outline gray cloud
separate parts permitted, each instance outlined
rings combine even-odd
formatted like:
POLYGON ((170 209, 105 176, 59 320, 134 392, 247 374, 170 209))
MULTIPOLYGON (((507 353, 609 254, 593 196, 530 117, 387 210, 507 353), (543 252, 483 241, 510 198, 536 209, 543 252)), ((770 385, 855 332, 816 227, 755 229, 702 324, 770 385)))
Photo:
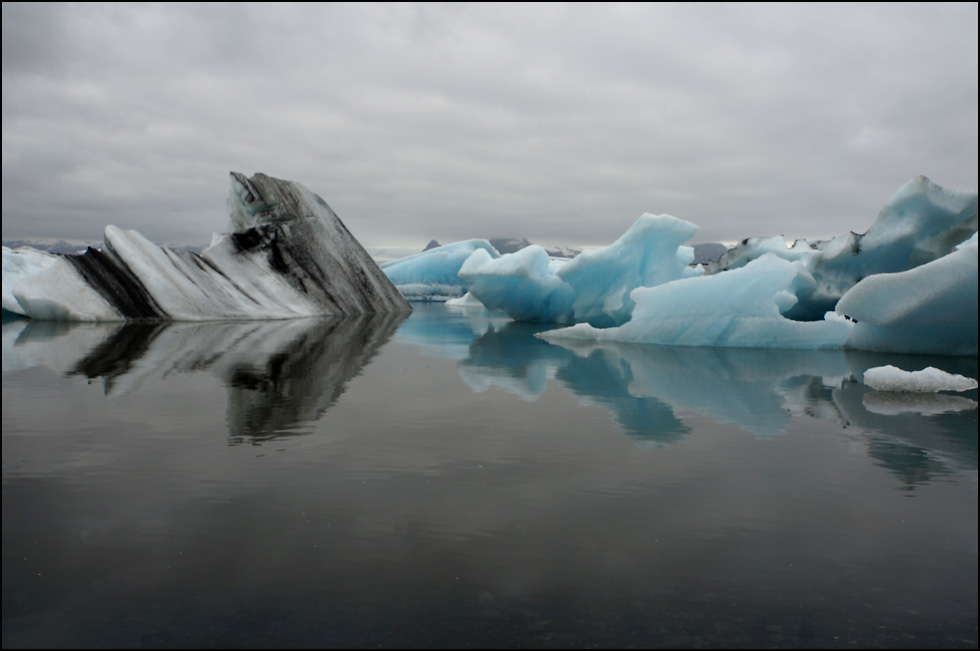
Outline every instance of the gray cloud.
POLYGON ((549 242, 606 244, 646 211, 673 214, 701 225, 698 240, 736 239, 749 235, 825 236, 866 227, 895 188, 918 173, 960 190, 977 188, 977 5, 580 6, 412 5, 241 6, 3 5, 3 235, 98 238, 106 222, 137 229, 153 239, 202 241, 225 224, 226 171, 261 172, 300 181, 324 197, 364 243, 422 245, 425 241, 513 235, 549 242))

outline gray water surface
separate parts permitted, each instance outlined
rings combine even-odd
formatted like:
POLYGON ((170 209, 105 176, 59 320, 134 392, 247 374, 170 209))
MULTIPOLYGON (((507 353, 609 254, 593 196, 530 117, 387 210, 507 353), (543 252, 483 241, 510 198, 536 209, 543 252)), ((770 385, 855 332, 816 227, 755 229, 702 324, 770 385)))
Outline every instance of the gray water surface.
POLYGON ((888 363, 913 371, 931 365, 977 378, 977 360, 819 352, 689 349, 642 346, 557 347, 532 336, 542 328, 421 303, 411 316, 281 322, 110 326, 72 326, 15 321, 3 324, 3 647, 450 647, 977 647, 977 393, 911 399, 872 392, 860 382, 864 369, 888 363))

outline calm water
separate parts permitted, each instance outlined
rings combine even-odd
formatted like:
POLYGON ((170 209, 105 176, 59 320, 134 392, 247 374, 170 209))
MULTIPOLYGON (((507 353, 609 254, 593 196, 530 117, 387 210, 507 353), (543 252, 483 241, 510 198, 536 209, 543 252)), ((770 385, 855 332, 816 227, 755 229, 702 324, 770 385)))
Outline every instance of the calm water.
POLYGON ((771 351, 699 350, 633 346, 565 348, 533 338, 536 328, 421 303, 410 318, 124 327, 62 326, 17 321, 3 324, 3 647, 389 646, 546 647, 977 647, 978 614, 977 392, 908 402, 855 383, 867 367, 890 363, 914 371, 929 364, 977 378, 977 360, 771 351))

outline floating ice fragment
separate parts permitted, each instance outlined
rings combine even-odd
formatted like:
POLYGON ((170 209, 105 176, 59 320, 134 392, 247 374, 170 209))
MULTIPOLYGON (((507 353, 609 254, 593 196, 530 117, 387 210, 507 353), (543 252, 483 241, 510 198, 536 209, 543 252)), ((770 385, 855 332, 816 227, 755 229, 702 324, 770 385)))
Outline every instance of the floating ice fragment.
POLYGON ((933 393, 941 391, 953 391, 960 392, 978 388, 978 381, 961 375, 947 373, 933 367, 928 367, 922 370, 909 372, 890 365, 867 369, 864 374, 864 383, 876 390, 896 392, 933 393))

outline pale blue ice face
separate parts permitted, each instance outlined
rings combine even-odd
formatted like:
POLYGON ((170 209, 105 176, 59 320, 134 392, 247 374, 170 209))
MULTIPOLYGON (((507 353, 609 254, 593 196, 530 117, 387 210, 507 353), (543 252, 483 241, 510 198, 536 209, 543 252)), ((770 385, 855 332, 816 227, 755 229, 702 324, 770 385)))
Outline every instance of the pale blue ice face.
POLYGON ((486 239, 472 239, 444 245, 412 256, 382 264, 383 271, 402 293, 411 300, 445 300, 452 297, 460 297, 468 291, 470 283, 458 275, 461 265, 477 250, 485 251, 492 259, 499 258, 499 254, 486 239))
POLYGON ((948 255, 913 269, 899 273, 872 275, 858 283, 842 297, 836 307, 837 312, 855 319, 857 323, 848 342, 849 347, 865 350, 953 355, 978 355, 978 239, 975 231, 973 236, 948 255))
POLYGON ((639 287, 652 287, 701 272, 687 267, 693 258, 693 249, 682 245, 699 230, 695 225, 670 216, 645 214, 613 244, 601 249, 583 252, 565 265, 553 266, 543 248, 533 246, 495 260, 483 255, 473 255, 460 270, 460 276, 472 283, 471 293, 489 309, 502 311, 516 320, 550 323, 572 323, 585 322, 602 327, 618 325, 628 320, 634 305, 629 293, 639 287))
POLYGON ((588 339, 692 347, 714 346, 748 348, 842 348, 853 325, 842 317, 812 323, 793 321, 782 315, 796 303, 795 289, 813 282, 801 263, 787 261, 772 255, 766 255, 741 268, 718 275, 684 279, 654 287, 635 289, 631 295, 636 304, 630 320, 620 327, 602 329, 583 324, 542 334, 547 340, 588 339))
POLYGON ((789 260, 802 262, 815 281, 814 286, 797 293, 798 303, 786 316, 799 320, 817 320, 834 307, 843 294, 861 280, 873 275, 906 271, 951 253, 957 245, 977 230, 978 196, 976 192, 947 190, 920 176, 905 183, 888 201, 865 233, 850 232, 826 241, 815 242, 797 241, 790 246, 780 237, 746 239, 710 268, 715 272, 739 267, 768 253, 789 260))

